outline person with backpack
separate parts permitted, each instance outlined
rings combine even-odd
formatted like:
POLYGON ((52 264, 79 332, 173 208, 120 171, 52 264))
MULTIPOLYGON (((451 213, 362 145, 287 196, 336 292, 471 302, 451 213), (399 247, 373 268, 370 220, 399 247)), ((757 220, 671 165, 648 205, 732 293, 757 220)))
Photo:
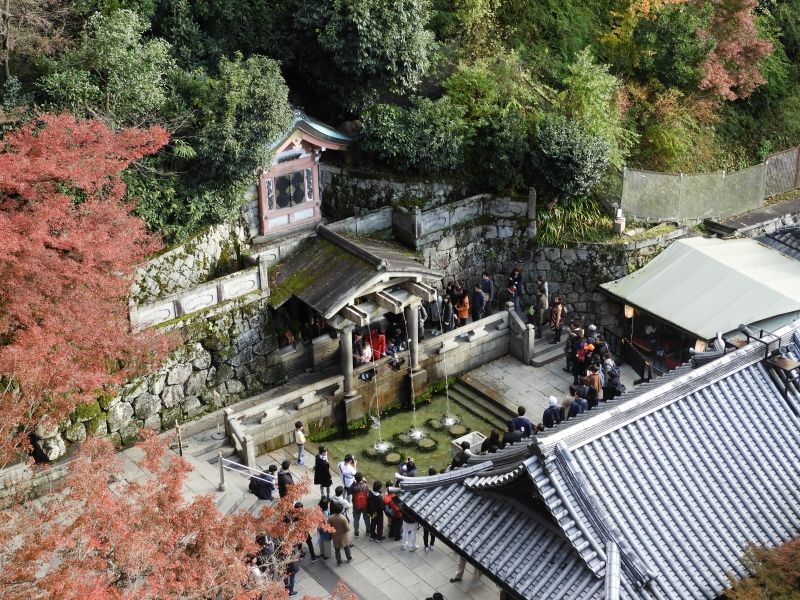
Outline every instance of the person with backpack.
MULTIPOLYGON (((584 339, 584 331, 578 319, 572 319, 567 334, 567 341, 565 345, 565 353, 566 357, 565 372, 572 373, 575 375, 574 367, 575 359, 575 354, 582 344, 584 339)), ((577 381, 573 381, 574 385, 577 381)))
POLYGON ((391 481, 386 481, 386 491, 383 499, 384 505, 384 513, 387 517, 389 526, 389 533, 388 537, 392 538, 396 541, 401 541, 402 537, 402 525, 403 521, 401 512, 395 501, 396 495, 390 492, 391 481))
POLYGON ((561 423, 562 420, 560 407, 558 405, 558 399, 554 396, 550 396, 548 399, 548 408, 543 412, 542 422, 546 428, 552 428, 561 423))
POLYGON ((603 371, 605 374, 605 384, 603 388, 603 400, 608 401, 625 392, 625 386, 621 384, 621 370, 615 363, 610 353, 606 353, 603 365, 603 371))
POLYGON ((365 531, 369 532, 370 526, 369 514, 367 508, 369 488, 366 478, 358 471, 354 477, 354 482, 351 487, 351 491, 354 521, 354 537, 359 538, 359 529, 361 518, 363 517, 365 527, 365 531))
POLYGON ((374 483, 367 500, 367 512, 369 516, 369 526, 368 535, 371 541, 378 542, 384 541, 384 519, 382 485, 379 480, 374 483))

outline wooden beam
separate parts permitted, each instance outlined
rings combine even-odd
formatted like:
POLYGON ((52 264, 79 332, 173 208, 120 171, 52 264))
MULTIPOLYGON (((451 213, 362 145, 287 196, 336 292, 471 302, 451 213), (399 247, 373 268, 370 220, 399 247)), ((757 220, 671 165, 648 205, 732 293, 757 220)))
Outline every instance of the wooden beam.
POLYGON ((340 310, 337 314, 341 315, 344 318, 360 326, 366 325, 369 321, 369 315, 355 306, 347 305, 340 310))
POLYGON ((403 309, 402 302, 385 291, 380 291, 371 294, 371 297, 374 302, 383 308, 395 314, 400 314, 403 309))
POLYGON ((401 286, 413 295, 421 298, 430 302, 435 299, 435 289, 428 285, 420 282, 407 281, 401 284, 401 286))

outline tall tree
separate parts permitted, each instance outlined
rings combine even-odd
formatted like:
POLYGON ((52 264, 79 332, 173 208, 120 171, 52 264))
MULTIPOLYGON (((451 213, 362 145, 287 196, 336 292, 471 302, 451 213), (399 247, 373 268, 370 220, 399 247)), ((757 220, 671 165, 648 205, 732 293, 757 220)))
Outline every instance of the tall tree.
MULTIPOLYGON (((287 598, 282 579, 296 544, 304 542, 309 531, 324 525, 324 516, 318 507, 294 507, 295 502, 309 487, 306 482, 291 486, 289 494, 254 516, 248 511, 230 515, 219 512, 211 496, 198 496, 187 502, 180 492, 191 468, 184 459, 166 451, 165 443, 149 430, 144 430, 139 467, 146 477, 127 482, 119 459, 108 440, 88 438, 71 463, 65 486, 61 492, 0 513, 0 582, 5 600, 56 598, 65 600, 91 598, 123 600, 173 598, 205 600, 211 597, 220 600, 268 598, 276 600, 287 598), (255 577, 247 559, 259 549, 255 541, 258 534, 268 535, 276 544, 271 556, 272 576, 255 577)), ((341 588, 334 597, 338 600, 356 600, 352 594, 341 588)))
POLYGON ((7 385, 0 387, 0 466, 28 448, 28 433, 43 421, 56 424, 104 385, 122 382, 142 368, 157 364, 171 339, 154 334, 133 334, 130 329, 126 299, 134 266, 160 245, 122 200, 126 189, 119 175, 130 163, 155 152, 167 142, 167 132, 157 127, 146 130, 127 129, 115 134, 99 121, 80 121, 68 115, 45 115, 7 135, 0 146, 0 266, 0 378, 7 385))
POLYGON ((55 105, 80 116, 100 117, 118 126, 164 123, 168 114, 171 93, 167 78, 174 68, 168 44, 160 39, 145 40, 143 36, 150 24, 141 16, 129 9, 121 9, 105 14, 98 12, 92 15, 86 23, 81 40, 77 47, 64 53, 47 64, 48 73, 42 78, 39 85, 55 105))

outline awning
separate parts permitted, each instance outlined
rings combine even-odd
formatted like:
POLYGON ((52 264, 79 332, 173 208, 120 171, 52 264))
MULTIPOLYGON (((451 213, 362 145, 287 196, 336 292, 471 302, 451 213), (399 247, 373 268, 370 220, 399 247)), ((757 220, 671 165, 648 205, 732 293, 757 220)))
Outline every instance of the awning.
POLYGON ((800 312, 800 263, 756 241, 749 239, 726 240, 700 237, 676 241, 643 268, 621 279, 602 284, 601 288, 627 303, 654 315, 704 339, 710 339, 718 332, 727 333, 736 329, 740 323, 751 324, 781 315, 800 312))

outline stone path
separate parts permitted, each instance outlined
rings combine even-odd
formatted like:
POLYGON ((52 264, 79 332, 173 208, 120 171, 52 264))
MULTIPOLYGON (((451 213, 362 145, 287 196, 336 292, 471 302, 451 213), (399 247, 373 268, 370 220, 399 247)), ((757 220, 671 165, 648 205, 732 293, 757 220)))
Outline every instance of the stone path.
MULTIPOLYGON (((464 580, 455 584, 448 582, 457 569, 458 555, 439 540, 433 552, 423 552, 422 529, 418 535, 419 551, 412 553, 401 550, 399 542, 387 540, 380 544, 373 543, 361 531, 361 537, 352 539, 353 562, 337 568, 334 557, 311 564, 309 555, 302 561, 302 572, 297 576, 296 589, 301 595, 325 596, 341 579, 363 600, 423 600, 437 590, 448 600, 497 600, 500 589, 485 577, 475 578, 472 568, 468 566, 464 580)), ((524 365, 512 357, 503 357, 470 372, 468 376, 495 390, 509 406, 524 405, 532 416, 539 417, 547 404, 547 395, 563 397, 571 382, 571 376, 563 371, 563 360, 538 368, 524 365)), ((193 435, 185 440, 184 456, 195 466, 183 488, 187 498, 202 494, 212 495, 222 511, 233 512, 240 510, 258 510, 265 501, 260 501, 247 490, 248 476, 226 471, 226 492, 218 492, 218 466, 208 462, 209 457, 216 456, 215 446, 224 443, 214 439, 215 427, 193 435)), ((295 477, 313 477, 313 459, 317 445, 309 442, 306 448, 306 466, 295 465, 295 446, 288 446, 258 457, 258 465, 264 467, 290 459, 295 477)), ((127 478, 135 479, 144 475, 133 462, 137 449, 122 452, 127 478)), ((302 500, 307 506, 318 503, 320 497, 318 488, 314 488, 302 500)), ((628 367, 623 367, 622 382, 631 389, 635 375, 628 367)), ((334 477, 334 487, 340 483, 338 477, 334 477)))
MULTIPOLYGON (((531 420, 535 423, 541 421, 541 416, 548 405, 548 397, 553 394, 560 402, 568 393, 572 380, 572 375, 564 371, 565 361, 561 359, 542 367, 527 366, 511 356, 505 356, 468 372, 467 377, 476 380, 482 385, 495 391, 500 399, 509 407, 524 406, 531 420)), ((628 390, 633 389, 633 381, 639 377, 628 365, 621 365, 621 380, 628 390)))

